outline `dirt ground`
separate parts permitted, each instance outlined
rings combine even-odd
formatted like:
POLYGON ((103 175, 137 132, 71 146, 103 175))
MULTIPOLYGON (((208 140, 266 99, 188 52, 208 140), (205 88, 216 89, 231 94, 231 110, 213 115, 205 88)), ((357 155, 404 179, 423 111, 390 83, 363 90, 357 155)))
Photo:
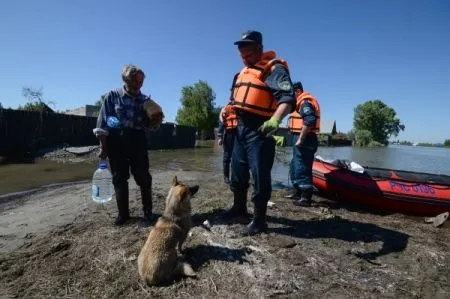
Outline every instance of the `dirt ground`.
POLYGON ((116 212, 115 200, 102 206, 90 200, 90 183, 72 184, 40 191, 0 203, 0 297, 13 298, 124 298, 361 298, 450 298, 450 227, 449 222, 439 229, 424 223, 423 219, 394 214, 390 215, 379 215, 315 197, 315 205, 310 208, 297 207, 282 197, 285 191, 274 191, 272 198, 274 205, 268 209, 269 233, 256 236, 242 236, 241 232, 248 221, 237 223, 221 223, 217 215, 231 203, 232 195, 219 174, 204 172, 162 171, 153 173, 155 213, 161 214, 173 174, 185 183, 198 183, 201 189, 192 201, 195 225, 185 245, 186 258, 198 273, 198 278, 181 279, 166 287, 146 287, 139 279, 137 268, 137 257, 150 229, 143 226, 139 194, 131 178, 130 207, 134 219, 121 228, 112 225, 116 212), (212 226, 209 230, 201 224, 208 219, 212 226))

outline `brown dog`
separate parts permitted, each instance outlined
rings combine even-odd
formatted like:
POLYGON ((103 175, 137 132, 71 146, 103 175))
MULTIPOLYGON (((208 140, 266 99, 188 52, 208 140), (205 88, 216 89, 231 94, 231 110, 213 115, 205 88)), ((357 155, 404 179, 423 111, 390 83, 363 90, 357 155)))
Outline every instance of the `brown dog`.
POLYGON ((189 264, 182 262, 177 253, 177 249, 181 252, 182 246, 192 226, 191 217, 191 206, 190 199, 199 189, 198 185, 190 187, 179 183, 176 176, 174 176, 171 188, 166 200, 166 207, 164 212, 150 232, 146 242, 141 250, 138 259, 138 268, 141 279, 149 285, 160 285, 169 283, 178 276, 195 276, 195 273, 189 264))

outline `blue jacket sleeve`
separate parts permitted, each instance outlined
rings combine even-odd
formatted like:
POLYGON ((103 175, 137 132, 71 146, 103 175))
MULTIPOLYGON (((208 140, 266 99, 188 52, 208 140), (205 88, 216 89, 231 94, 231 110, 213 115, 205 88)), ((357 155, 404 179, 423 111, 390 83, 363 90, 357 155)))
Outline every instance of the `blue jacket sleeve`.
POLYGON ((309 126, 311 126, 315 124, 317 117, 316 117, 314 108, 311 103, 307 100, 304 100, 302 104, 298 112, 300 112, 299 113, 303 119, 304 125, 309 126))
POLYGON ((108 92, 101 97, 102 106, 101 106, 97 120, 96 128, 93 129, 93 132, 97 137, 103 135, 109 135, 109 131, 107 123, 107 117, 116 114, 114 108, 113 98, 111 92, 108 92))
POLYGON ((296 102, 295 99, 295 95, 292 82, 289 74, 287 70, 280 64, 276 64, 271 72, 266 76, 265 81, 266 85, 270 90, 279 104, 284 103, 290 104, 293 109, 289 112, 294 112, 296 102))

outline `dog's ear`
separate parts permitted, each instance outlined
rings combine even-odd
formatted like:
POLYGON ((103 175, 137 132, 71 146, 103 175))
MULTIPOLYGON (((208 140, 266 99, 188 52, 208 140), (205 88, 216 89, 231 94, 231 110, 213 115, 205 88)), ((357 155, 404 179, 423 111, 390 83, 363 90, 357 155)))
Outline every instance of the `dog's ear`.
POLYGON ((192 196, 197 193, 198 189, 199 191, 199 186, 197 185, 193 185, 195 186, 190 186, 189 188, 189 192, 190 196, 192 196))
POLYGON ((182 188, 180 194, 179 193, 180 199, 183 202, 189 200, 189 192, 188 188, 182 188))
POLYGON ((172 182, 172 186, 177 186, 178 184, 177 176, 175 175, 173 178, 172 182))

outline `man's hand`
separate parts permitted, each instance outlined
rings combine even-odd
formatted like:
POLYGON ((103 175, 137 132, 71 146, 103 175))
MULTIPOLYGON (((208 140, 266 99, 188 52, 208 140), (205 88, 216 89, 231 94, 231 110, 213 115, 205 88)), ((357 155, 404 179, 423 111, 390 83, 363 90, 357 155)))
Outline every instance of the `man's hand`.
POLYGON ((309 127, 305 125, 303 125, 302 130, 299 135, 298 139, 295 145, 296 147, 300 147, 302 146, 305 139, 307 135, 311 130, 311 127, 309 127))
POLYGON ((302 140, 301 136, 300 134, 295 144, 296 147, 301 147, 303 144, 303 138, 302 140))
POLYGON ((284 137, 282 136, 273 136, 275 135, 272 136, 275 141, 277 146, 283 146, 284 141, 284 137))
POLYGON ((100 152, 98 156, 99 158, 103 160, 106 159, 107 155, 107 139, 106 135, 101 135, 100 137, 99 135, 100 145, 100 152))
POLYGON ((223 140, 219 138, 218 141, 219 146, 222 146, 223 142, 223 140))
POLYGON ((164 118, 165 117, 163 112, 161 111, 162 112, 157 112, 153 114, 149 117, 150 121, 162 121, 164 118))
POLYGON ((282 121, 275 117, 273 117, 263 123, 263 125, 257 130, 259 131, 267 136, 271 135, 273 133, 278 129, 281 122, 282 121))
POLYGON ((98 156, 100 159, 105 160, 107 157, 107 152, 105 148, 104 147, 100 147, 100 152, 98 156))

